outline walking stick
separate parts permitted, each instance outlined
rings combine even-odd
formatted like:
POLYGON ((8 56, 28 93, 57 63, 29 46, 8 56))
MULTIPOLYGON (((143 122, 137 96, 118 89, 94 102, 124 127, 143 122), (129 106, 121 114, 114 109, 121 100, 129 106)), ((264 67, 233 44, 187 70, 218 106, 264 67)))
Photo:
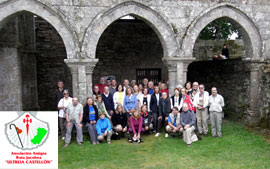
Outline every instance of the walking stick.
POLYGON ((12 128, 10 127, 14 126, 17 134, 22 147, 23 149, 23 143, 22 145, 21 139, 18 133, 17 128, 15 124, 10 124, 9 127, 11 130, 12 128))

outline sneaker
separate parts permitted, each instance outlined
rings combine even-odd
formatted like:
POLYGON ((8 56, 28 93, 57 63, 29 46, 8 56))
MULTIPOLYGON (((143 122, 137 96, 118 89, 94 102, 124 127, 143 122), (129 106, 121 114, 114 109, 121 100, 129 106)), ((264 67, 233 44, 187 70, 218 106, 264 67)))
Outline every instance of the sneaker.
POLYGON ((80 146, 83 144, 81 143, 76 143, 80 146))
POLYGON ((138 140, 133 138, 132 139, 133 143, 138 143, 138 140))
POLYGON ((160 134, 161 133, 156 133, 155 137, 158 137, 160 134))
POLYGON ((66 143, 64 146, 65 148, 68 147, 69 144, 66 143))
POLYGON ((65 136, 64 138, 63 136, 61 140, 65 140, 65 136))
POLYGON ((142 143, 141 139, 139 139, 138 138, 137 143, 142 143))
POLYGON ((168 138, 168 133, 165 133, 165 137, 168 138))
POLYGON ((106 143, 111 144, 111 142, 109 141, 106 143))
POLYGON ((204 134, 204 137, 208 137, 208 134, 204 134))
POLYGON ((211 136, 212 138, 217 137, 216 135, 213 135, 211 136))
POLYGON ((131 143, 133 141, 131 136, 130 138, 129 136, 128 141, 129 142, 131 143))
POLYGON ((219 135, 218 138, 222 138, 222 135, 219 135))
POLYGON ((153 133, 156 133, 156 130, 153 130, 153 133))
POLYGON ((193 145, 191 144, 187 144, 187 147, 191 147, 193 145))

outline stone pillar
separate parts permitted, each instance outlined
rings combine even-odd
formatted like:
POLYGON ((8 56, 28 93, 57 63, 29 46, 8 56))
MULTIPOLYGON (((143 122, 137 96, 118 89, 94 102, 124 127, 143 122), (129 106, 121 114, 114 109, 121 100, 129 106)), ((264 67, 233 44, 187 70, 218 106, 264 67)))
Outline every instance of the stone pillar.
POLYGON ((175 57, 171 58, 164 58, 163 60, 167 66, 168 67, 169 81, 169 89, 170 95, 173 95, 175 86, 176 87, 184 87, 184 85, 187 79, 187 71, 188 65, 194 60, 193 58, 179 57, 175 57))
POLYGON ((92 80, 92 76, 94 68, 97 62, 91 62, 91 64, 89 63, 86 67, 86 71, 85 69, 86 73, 86 82, 87 92, 87 96, 92 96, 93 93, 92 88, 93 87, 92 80))
POLYGON ((67 64, 71 71, 72 75, 73 96, 73 97, 77 97, 79 98, 81 103, 85 103, 86 97, 91 96, 92 92, 92 76, 93 70, 95 66, 98 61, 98 59, 83 58, 81 59, 65 59, 65 63, 67 64))
POLYGON ((260 103, 258 102, 260 99, 260 86, 259 82, 260 72, 260 68, 262 65, 262 63, 254 61, 249 61, 246 63, 250 71, 250 87, 248 93, 249 91, 249 107, 245 114, 245 123, 249 126, 254 127, 259 126, 260 120, 260 107, 258 104, 260 103))
POLYGON ((72 89, 73 93, 72 95, 73 97, 76 96, 77 98, 78 94, 78 66, 76 65, 69 65, 70 71, 71 69, 72 79, 72 89))

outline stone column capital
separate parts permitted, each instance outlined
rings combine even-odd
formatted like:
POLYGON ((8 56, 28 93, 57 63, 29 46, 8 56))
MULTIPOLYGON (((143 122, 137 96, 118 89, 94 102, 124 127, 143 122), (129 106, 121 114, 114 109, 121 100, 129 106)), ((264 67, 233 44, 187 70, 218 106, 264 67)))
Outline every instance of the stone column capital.
POLYGON ((255 71, 259 71, 260 67, 265 63, 259 60, 253 60, 255 59, 252 60, 243 60, 246 64, 248 68, 251 72, 255 71))
POLYGON ((179 64, 183 65, 184 70, 186 71, 187 68, 189 64, 195 60, 195 58, 185 57, 165 57, 167 58, 163 58, 164 63, 167 65, 168 69, 168 71, 177 71, 177 66, 181 65, 179 64))
POLYGON ((85 101, 86 97, 91 95, 92 91, 92 75, 94 68, 98 61, 98 59, 88 58, 79 58, 75 59, 66 59, 64 60, 67 65, 70 69, 72 74, 73 90, 73 95, 79 97, 80 101, 83 102, 85 101))
POLYGON ((89 58, 85 58, 83 59, 66 59, 64 60, 67 65, 70 66, 95 66, 98 61, 98 59, 89 58))
POLYGON ((73 73, 78 73, 78 68, 82 66, 85 66, 85 70, 86 74, 92 74, 93 72, 93 70, 95 66, 98 61, 98 59, 95 59, 86 58, 82 59, 66 59, 64 60, 68 67, 70 68, 72 74, 73 73))

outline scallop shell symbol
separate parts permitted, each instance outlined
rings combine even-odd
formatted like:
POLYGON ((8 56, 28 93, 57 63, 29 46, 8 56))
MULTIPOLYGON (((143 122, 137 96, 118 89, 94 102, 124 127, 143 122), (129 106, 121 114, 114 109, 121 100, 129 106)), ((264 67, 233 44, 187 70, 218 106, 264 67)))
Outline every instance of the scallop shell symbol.
POLYGON ((5 133, 7 138, 10 143, 11 144, 16 147, 23 150, 31 150, 41 146, 45 143, 49 135, 49 124, 35 117, 36 113, 25 112, 19 114, 18 118, 6 124, 5 125, 5 133))

